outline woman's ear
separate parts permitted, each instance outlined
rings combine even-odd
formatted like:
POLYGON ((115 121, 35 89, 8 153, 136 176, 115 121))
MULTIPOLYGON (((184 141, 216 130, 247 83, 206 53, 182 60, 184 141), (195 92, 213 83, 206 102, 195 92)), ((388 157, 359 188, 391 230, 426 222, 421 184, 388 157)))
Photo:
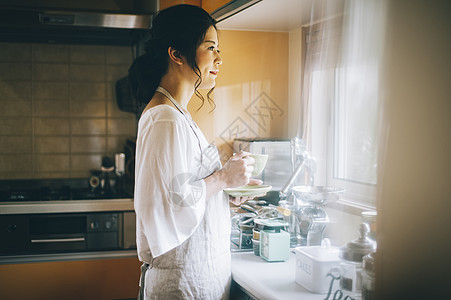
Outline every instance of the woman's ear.
POLYGON ((177 50, 172 47, 169 47, 168 49, 168 53, 170 60, 179 65, 182 65, 183 63, 182 55, 181 55, 180 51, 177 50))

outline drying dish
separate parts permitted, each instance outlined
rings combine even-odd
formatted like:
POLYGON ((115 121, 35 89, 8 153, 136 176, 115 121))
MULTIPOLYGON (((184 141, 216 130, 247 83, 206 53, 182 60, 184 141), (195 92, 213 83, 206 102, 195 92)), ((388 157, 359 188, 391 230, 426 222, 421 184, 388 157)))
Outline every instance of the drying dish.
POLYGON ((272 186, 268 185, 246 185, 244 186, 240 186, 240 187, 224 189, 224 192, 229 195, 233 197, 252 197, 264 195, 266 193, 271 190, 272 186))

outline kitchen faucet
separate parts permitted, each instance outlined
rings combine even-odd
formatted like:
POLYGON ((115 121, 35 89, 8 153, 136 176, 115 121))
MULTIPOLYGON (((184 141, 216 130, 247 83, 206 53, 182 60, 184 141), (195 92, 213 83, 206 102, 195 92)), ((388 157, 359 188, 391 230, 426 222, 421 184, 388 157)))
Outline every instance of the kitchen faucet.
POLYGON ((313 186, 314 184, 314 174, 316 171, 316 161, 305 149, 305 141, 304 141, 296 137, 291 140, 292 148, 292 160, 293 166, 299 161, 298 165, 296 167, 286 183, 283 187, 279 193, 280 199, 286 199, 291 193, 291 187, 296 178, 298 177, 302 170, 304 170, 305 174, 308 174, 308 185, 313 186), (298 152, 302 151, 299 156, 298 152))

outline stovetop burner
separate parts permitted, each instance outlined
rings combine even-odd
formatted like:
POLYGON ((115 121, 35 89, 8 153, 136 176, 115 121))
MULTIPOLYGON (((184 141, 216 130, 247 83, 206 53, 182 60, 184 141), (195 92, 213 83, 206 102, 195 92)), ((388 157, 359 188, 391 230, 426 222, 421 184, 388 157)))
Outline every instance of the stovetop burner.
POLYGON ((120 198, 129 198, 132 196, 116 192, 112 189, 106 192, 99 187, 94 189, 88 186, 86 179, 72 179, 67 181, 55 180, 50 180, 40 181, 36 180, 0 181, 0 202, 12 202, 35 201, 77 200, 107 199, 120 198))

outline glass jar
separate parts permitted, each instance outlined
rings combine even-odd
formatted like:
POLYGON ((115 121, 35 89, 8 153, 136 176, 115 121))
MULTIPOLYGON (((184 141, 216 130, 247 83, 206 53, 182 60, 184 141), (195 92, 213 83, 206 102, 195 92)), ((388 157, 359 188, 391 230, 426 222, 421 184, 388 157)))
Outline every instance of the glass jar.
POLYGON ((368 237, 374 241, 376 241, 376 227, 377 212, 375 211, 365 211, 361 213, 362 221, 364 223, 368 224, 369 226, 369 232, 368 237))
POLYGON ((375 253, 373 252, 363 257, 362 268, 362 300, 374 300, 375 298, 375 263, 374 261, 375 253))
POLYGON ((368 238, 369 228, 368 224, 362 223, 359 227, 359 237, 356 239, 350 242, 345 246, 340 248, 339 256, 340 258, 340 286, 344 294, 348 295, 355 299, 361 299, 362 275, 362 265, 363 257, 371 252, 375 251, 375 242, 368 238))

